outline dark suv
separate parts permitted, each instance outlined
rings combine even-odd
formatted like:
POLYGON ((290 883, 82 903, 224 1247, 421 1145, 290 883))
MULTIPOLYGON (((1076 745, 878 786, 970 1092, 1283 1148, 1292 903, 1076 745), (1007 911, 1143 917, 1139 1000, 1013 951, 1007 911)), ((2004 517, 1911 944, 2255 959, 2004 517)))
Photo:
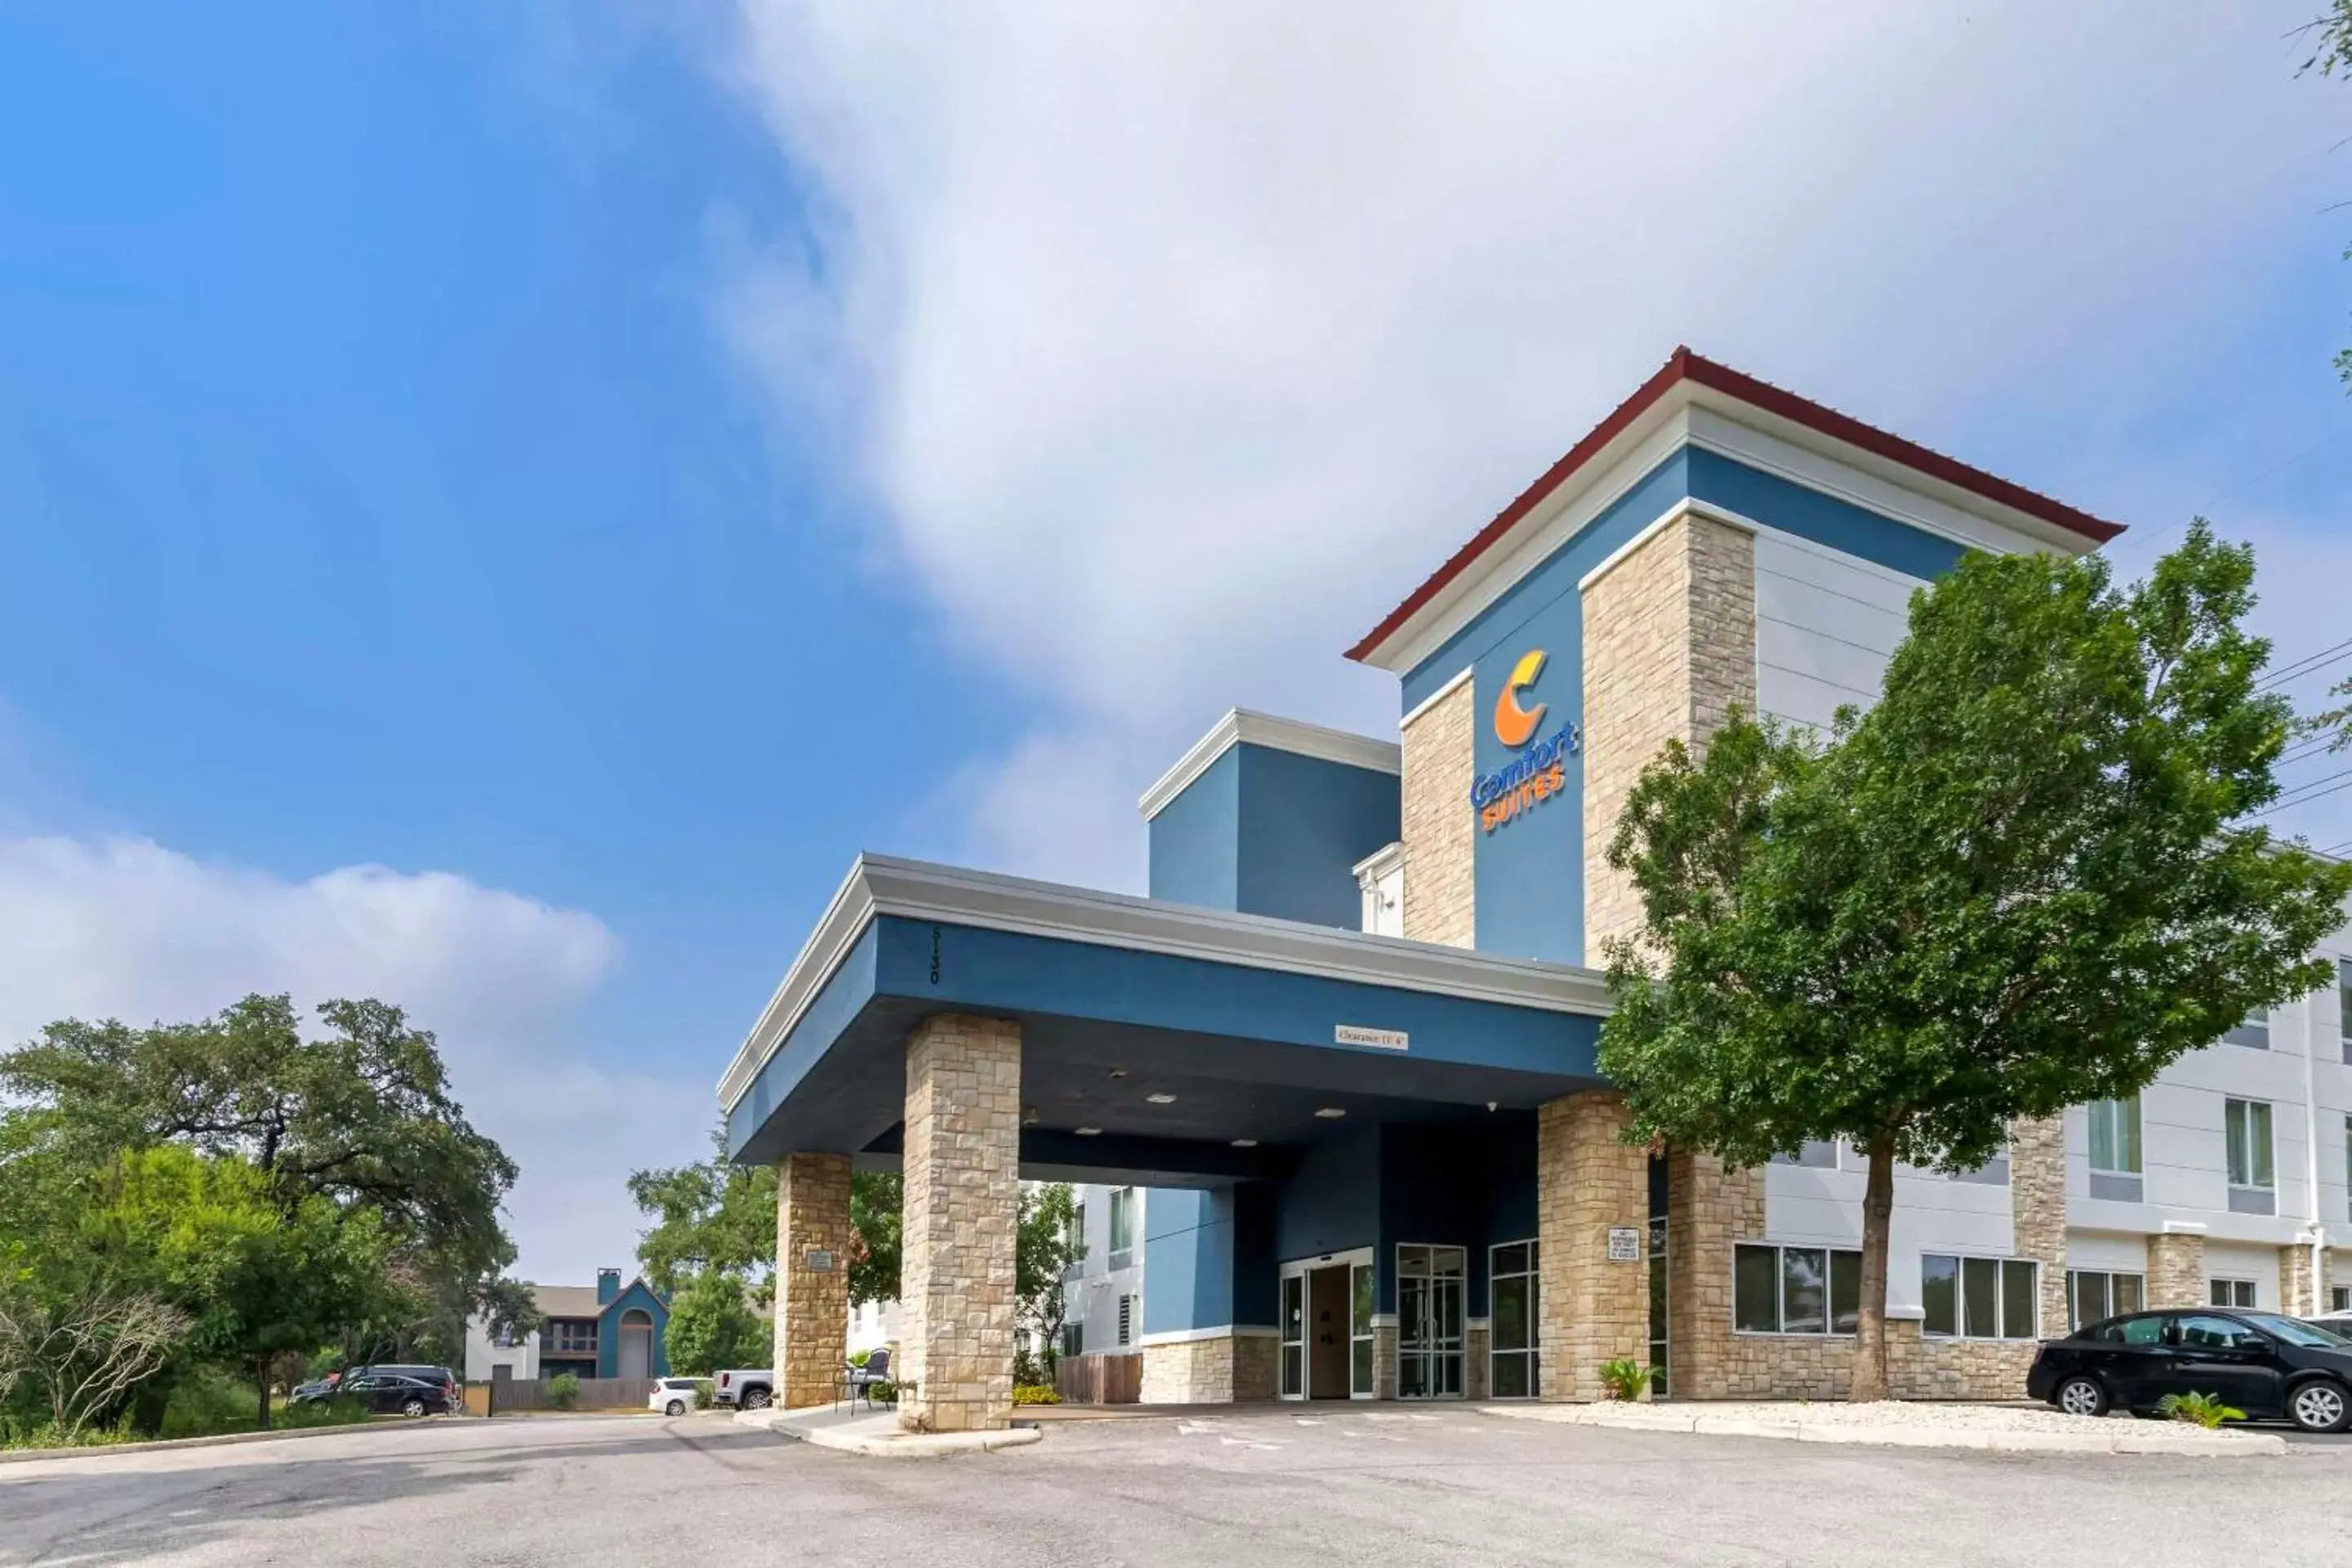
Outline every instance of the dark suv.
POLYGON ((2199 1309, 2137 1313, 2088 1325, 2062 1340, 2042 1342, 2027 1379, 2027 1394, 2073 1415, 2100 1415, 2116 1407, 2152 1415, 2167 1394, 2206 1394, 2245 1412, 2250 1419, 2285 1419, 2310 1432, 2337 1432, 2352 1423, 2352 1342, 2305 1322, 2268 1312, 2199 1309))

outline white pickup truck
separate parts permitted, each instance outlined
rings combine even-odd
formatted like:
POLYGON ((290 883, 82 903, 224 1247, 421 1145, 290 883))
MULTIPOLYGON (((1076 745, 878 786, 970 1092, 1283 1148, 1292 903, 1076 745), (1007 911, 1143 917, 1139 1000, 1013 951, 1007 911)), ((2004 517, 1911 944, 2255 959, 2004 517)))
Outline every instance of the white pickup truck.
POLYGON ((712 1397, 715 1404, 744 1410, 765 1409, 772 1404, 776 1376, 772 1369, 731 1369, 716 1372, 712 1397))

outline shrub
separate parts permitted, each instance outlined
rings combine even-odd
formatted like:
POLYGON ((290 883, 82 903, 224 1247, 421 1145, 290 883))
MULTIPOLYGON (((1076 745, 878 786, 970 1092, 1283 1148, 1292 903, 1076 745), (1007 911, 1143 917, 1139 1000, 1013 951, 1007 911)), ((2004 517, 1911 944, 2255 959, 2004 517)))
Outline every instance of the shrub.
POLYGON ((2230 1422, 2242 1422, 2246 1418, 2243 1411, 2223 1403, 2219 1396, 2197 1393, 2167 1394, 2159 1403, 2160 1413, 2175 1420, 2189 1423, 2207 1429, 2215 1429, 2230 1422))
POLYGON ((1619 1402, 1637 1401, 1654 1378, 1654 1369, 1632 1358, 1620 1357, 1602 1363, 1599 1370, 1599 1375, 1610 1400, 1619 1402))
POLYGON ((867 1398, 873 1403, 896 1405, 899 1387, 896 1383, 886 1381, 871 1384, 866 1391, 867 1398))
POLYGON ((1061 1401, 1056 1390, 1050 1386, 1039 1384, 1021 1384, 1013 1389, 1013 1404, 1017 1406, 1058 1405, 1061 1401))
POLYGON ((579 1395, 580 1381, 576 1373, 567 1372, 557 1375, 547 1382, 546 1390, 549 1404, 555 1409, 568 1411, 575 1406, 579 1395))
POLYGON ((101 1447, 136 1443, 142 1439, 126 1419, 111 1426, 87 1425, 73 1432, 61 1431, 52 1420, 20 1421, 0 1414, 0 1450, 101 1447))

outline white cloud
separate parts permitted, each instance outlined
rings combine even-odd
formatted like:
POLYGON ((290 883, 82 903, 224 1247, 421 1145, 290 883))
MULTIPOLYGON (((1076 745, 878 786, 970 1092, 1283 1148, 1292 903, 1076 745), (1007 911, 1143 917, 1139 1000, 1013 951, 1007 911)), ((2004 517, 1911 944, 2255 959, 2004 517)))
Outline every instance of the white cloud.
POLYGON ((1989 431, 2064 471, 2021 473, 2093 507, 2133 499, 2131 410, 2266 307, 2282 226, 2310 222, 2342 95, 2293 79, 2292 10, 2154 5, 1499 6, 1365 4, 925 7, 745 1, 729 68, 824 195, 819 259, 734 252, 720 320, 793 420, 838 421, 889 526, 884 545, 940 604, 956 636, 1043 700, 1037 732, 1011 738, 974 818, 972 853, 992 862, 1131 885, 1139 826, 1105 823, 1225 706, 1238 701, 1381 732, 1394 721, 1391 684, 1341 663, 1339 653, 1681 341, 1935 442, 1989 431), (2056 421, 2086 433, 2076 452, 2038 432, 2056 421))
POLYGON ((572 1030, 621 956, 617 937, 599 920, 441 872, 404 874, 376 866, 341 868, 297 882, 246 868, 204 862, 142 839, 46 837, 0 838, 0 1041, 21 1042, 59 1017, 118 1017, 133 1024, 202 1018, 251 992, 289 993, 304 1010, 332 997, 373 995, 401 1004, 417 1025, 436 1031, 456 1089, 475 1124, 499 1141, 523 1171, 509 1206, 525 1271, 582 1282, 599 1263, 630 1264, 638 1220, 620 1184, 627 1164, 698 1157, 709 1107, 706 1085, 606 1071, 581 1057, 572 1030))

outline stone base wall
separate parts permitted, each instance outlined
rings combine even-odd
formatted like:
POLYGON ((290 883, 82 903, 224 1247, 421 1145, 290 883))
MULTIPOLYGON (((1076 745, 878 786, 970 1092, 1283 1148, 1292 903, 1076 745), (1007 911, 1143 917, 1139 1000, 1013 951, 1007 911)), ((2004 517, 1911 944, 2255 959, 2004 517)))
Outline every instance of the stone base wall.
POLYGON ((1555 1401, 1590 1401, 1604 1397, 1598 1369, 1606 1361, 1624 1356, 1646 1363, 1648 1355, 1648 1268, 1637 1247, 1634 1260, 1610 1260, 1607 1232, 1613 1226, 1632 1227, 1637 1237, 1647 1235, 1647 1153, 1621 1141, 1630 1118, 1622 1100, 1612 1093, 1596 1090, 1572 1095, 1540 1107, 1538 1121, 1538 1332, 1540 1398, 1555 1401))
POLYGON ((903 1376, 916 1386, 900 1399, 900 1424, 909 1429, 945 1432, 1009 1425, 1016 1321, 1014 1292, 1022 1040, 1018 1024, 1005 1020, 941 1014, 926 1020, 915 1030, 907 1053, 902 1262, 903 1376))
POLYGON ((1276 1397, 1280 1341, 1270 1333, 1221 1336, 1143 1345, 1139 1399, 1142 1404, 1222 1404, 1276 1397))
POLYGON ((2019 1120, 2010 1127, 2010 1159, 2014 1254, 2039 1260, 2040 1329, 2043 1336, 2059 1337, 2067 1331, 2067 1216, 2065 1193, 2065 1148, 2063 1119, 2019 1120))
POLYGON ((1474 778, 1475 681, 1466 680, 1415 715, 1402 731, 1401 831, 1403 858, 1402 934, 1409 939, 1467 947, 1475 944, 1474 889, 1476 817, 1468 797, 1474 778))
MULTIPOLYGON (((1857 1342, 1850 1337, 1733 1334, 1709 1366, 1703 1381, 1685 1382, 1677 1364, 1673 1392, 1674 1398, 1753 1400, 1843 1400, 1850 1389, 1857 1342)), ((1887 1324, 1889 1387, 1895 1399, 2013 1400, 2023 1397, 2024 1378, 2036 1352, 2036 1342, 1942 1341, 1923 1338, 1916 1320, 1892 1320, 1887 1324)))
POLYGON ((2170 1233, 2149 1236, 2147 1245, 2147 1308, 2185 1308, 2210 1305, 2204 1258, 2204 1237, 2197 1234, 2170 1233))
POLYGON ((2326 1310, 2328 1280, 2324 1259, 2320 1278, 2315 1279, 2313 1248, 2306 1243, 2279 1247, 2280 1294, 2281 1311, 2293 1315, 2314 1315, 2326 1310))
POLYGON ((847 1269, 856 1237, 850 1214, 851 1161, 845 1154, 794 1153, 779 1163, 777 1293, 773 1323, 779 1404, 789 1410, 827 1403, 835 1397, 839 1369, 846 1353, 848 1327, 847 1269))
POLYGON ((1668 1155, 1669 1211, 1667 1246, 1669 1362, 1669 1398, 1731 1397, 1727 1391, 1746 1374, 1747 1354, 1733 1331, 1732 1247, 1735 1242, 1762 1237, 1766 1231, 1764 1176, 1762 1170, 1727 1171, 1715 1155, 1676 1151, 1668 1155))

